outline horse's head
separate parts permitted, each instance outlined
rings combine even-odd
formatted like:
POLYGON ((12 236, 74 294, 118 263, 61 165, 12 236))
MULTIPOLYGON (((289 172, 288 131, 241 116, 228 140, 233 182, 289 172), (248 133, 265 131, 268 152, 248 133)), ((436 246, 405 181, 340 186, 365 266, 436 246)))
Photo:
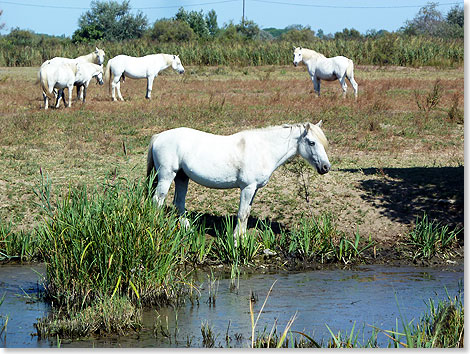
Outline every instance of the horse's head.
POLYGON ((181 74, 183 74, 185 70, 181 63, 181 61, 178 55, 173 55, 172 66, 172 68, 176 71, 177 71, 181 74))
POLYGON ((104 50, 100 49, 97 47, 96 46, 94 53, 96 57, 96 63, 99 65, 103 65, 104 61, 105 54, 104 50))
POLYGON ((297 66, 303 60, 302 55, 302 49, 301 47, 298 47, 294 48, 294 58, 293 62, 294 66, 297 66))
POLYGON ((328 146, 328 142, 321 128, 322 123, 321 119, 317 124, 305 123, 303 126, 305 130, 301 135, 298 150, 300 155, 309 162, 312 166, 316 168, 319 174, 324 174, 329 172, 331 165, 325 150, 328 146))

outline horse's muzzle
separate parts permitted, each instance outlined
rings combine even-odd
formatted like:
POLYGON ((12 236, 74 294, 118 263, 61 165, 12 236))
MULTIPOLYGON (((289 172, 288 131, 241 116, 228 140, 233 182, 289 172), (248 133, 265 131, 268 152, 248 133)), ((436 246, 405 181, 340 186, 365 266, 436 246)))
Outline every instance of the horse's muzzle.
POLYGON ((323 165, 318 168, 317 167, 317 172, 322 175, 328 173, 330 171, 331 165, 332 164, 323 164, 323 165))
POLYGON ((293 64, 296 68, 298 64, 297 62, 293 62, 293 64))
POLYGON ((179 74, 183 74, 185 71, 186 70, 181 70, 180 69, 179 74))

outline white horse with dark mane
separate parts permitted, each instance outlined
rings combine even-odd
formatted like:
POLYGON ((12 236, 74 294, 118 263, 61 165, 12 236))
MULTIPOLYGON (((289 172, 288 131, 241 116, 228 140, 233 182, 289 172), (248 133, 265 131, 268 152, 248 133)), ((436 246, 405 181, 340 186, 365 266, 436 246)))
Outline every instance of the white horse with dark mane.
MULTIPOLYGON (((71 64, 78 63, 93 63, 99 65, 104 65, 104 60, 105 54, 104 50, 97 47, 95 47, 95 51, 85 55, 75 58, 55 57, 46 61, 41 65, 41 69, 46 64, 54 63, 52 64, 67 63, 71 64)), ((83 101, 83 91, 79 91, 81 87, 77 86, 77 98, 83 101)), ((39 72, 38 75, 39 78, 39 72)))
POLYGON ((171 66, 174 70, 179 72, 180 74, 184 73, 184 68, 181 63, 179 56, 175 55, 165 54, 159 53, 161 54, 153 54, 142 57, 135 57, 124 55, 119 55, 109 60, 106 67, 105 74, 105 81, 109 81, 109 88, 112 95, 112 100, 116 102, 115 90, 117 90, 118 98, 122 101, 124 100, 121 94, 120 87, 120 80, 123 80, 127 77, 134 79, 147 79, 147 87, 146 98, 150 99, 154 80, 157 76, 159 72, 171 66))
POLYGON ((324 55, 313 50, 299 47, 295 47, 294 50, 294 58, 293 63, 296 67, 301 61, 306 65, 314 87, 314 91, 320 96, 320 80, 330 81, 339 80, 343 91, 343 97, 346 97, 347 87, 345 79, 347 78, 353 87, 355 98, 357 98, 358 90, 358 86, 354 78, 354 68, 353 61, 343 56, 337 56, 330 58, 325 57, 324 55))
MULTIPOLYGON (((156 173, 152 188, 153 200, 157 205, 162 206, 173 179, 175 183, 175 195, 173 201, 181 217, 185 212, 185 200, 189 179, 206 187, 221 189, 240 188, 241 191, 237 225, 234 232, 235 244, 239 235, 243 236, 246 232, 248 218, 256 191, 268 183, 270 177, 277 168, 296 155, 300 155, 312 165, 321 174, 327 173, 331 166, 326 153, 328 142, 321 128, 322 121, 316 124, 309 123, 286 125, 243 131, 227 136, 216 135, 184 127, 168 130, 153 136, 148 147, 147 168, 147 178, 151 178, 156 173)), ((182 218, 185 225, 190 225, 186 219, 182 218)))
MULTIPOLYGON (((96 83, 100 85, 104 85, 103 76, 103 66, 96 64, 87 62, 83 62, 79 64, 79 70, 76 72, 74 84, 77 88, 77 94, 81 87, 83 87, 83 92, 82 90, 83 97, 82 101, 85 102, 86 98, 87 89, 92 78, 96 78, 96 83)), ((65 103, 64 89, 59 89, 56 105, 55 107, 58 108, 60 104, 60 100, 63 98, 65 103)), ((57 65, 63 65, 62 63, 57 65)), ((54 65, 53 63, 50 65, 54 65)))

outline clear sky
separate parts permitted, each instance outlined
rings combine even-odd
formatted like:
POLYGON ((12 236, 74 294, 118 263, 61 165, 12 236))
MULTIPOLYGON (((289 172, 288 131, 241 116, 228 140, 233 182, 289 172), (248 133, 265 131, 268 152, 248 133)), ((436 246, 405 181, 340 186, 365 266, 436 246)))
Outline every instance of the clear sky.
MULTIPOLYGON (((369 29, 394 31, 400 28, 407 20, 411 20, 418 12, 421 7, 427 4, 429 0, 245 0, 245 18, 253 21, 263 28, 273 27, 282 28, 294 24, 308 25, 315 31, 322 29, 325 34, 340 31, 345 28, 354 28, 363 34, 369 29)), ((71 36, 78 26, 78 17, 90 8, 91 0, 12 0, 4 1, 0 0, 0 7, 3 11, 0 22, 5 24, 2 34, 9 33, 12 28, 28 29, 38 33, 71 36)), ((151 25, 158 19, 172 17, 182 5, 187 11, 193 10, 207 12, 213 8, 217 13, 219 28, 231 21, 238 24, 242 19, 243 0, 131 0, 130 5, 134 12, 140 10, 146 15, 151 25)), ((439 10, 445 15, 455 4, 464 4, 463 0, 437 1, 439 10)))

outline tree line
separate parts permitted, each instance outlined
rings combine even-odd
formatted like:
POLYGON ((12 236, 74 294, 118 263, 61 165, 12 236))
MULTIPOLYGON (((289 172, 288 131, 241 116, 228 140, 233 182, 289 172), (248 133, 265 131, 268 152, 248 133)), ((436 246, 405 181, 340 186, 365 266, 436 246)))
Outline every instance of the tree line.
POLYGON ((333 34, 326 34, 319 28, 316 32, 308 26, 292 25, 283 29, 271 28, 261 29, 255 22, 248 20, 238 23, 230 22, 219 27, 216 11, 188 11, 181 7, 173 17, 159 19, 150 26, 147 16, 140 11, 133 13, 128 0, 121 1, 91 1, 90 9, 79 16, 78 27, 71 37, 42 35, 18 28, 11 30, 9 34, 0 37, 0 65, 12 66, 35 65, 54 56, 74 56, 77 51, 97 45, 106 46, 108 59, 116 46, 127 52, 116 53, 137 56, 175 48, 179 53, 185 52, 193 60, 188 62, 188 58, 183 58, 185 64, 204 64, 269 65, 287 62, 283 50, 293 45, 312 46, 327 56, 338 55, 348 55, 362 64, 423 65, 436 65, 440 66, 459 65, 463 62, 464 7, 456 5, 446 14, 439 12, 437 3, 429 3, 420 9, 414 18, 405 22, 403 26, 394 32, 372 29, 363 34, 353 28, 347 28, 333 34), (258 48, 264 51, 263 58, 259 58, 251 51, 258 52, 258 48), (230 43, 229 53, 222 53, 221 45, 227 48, 230 43))

